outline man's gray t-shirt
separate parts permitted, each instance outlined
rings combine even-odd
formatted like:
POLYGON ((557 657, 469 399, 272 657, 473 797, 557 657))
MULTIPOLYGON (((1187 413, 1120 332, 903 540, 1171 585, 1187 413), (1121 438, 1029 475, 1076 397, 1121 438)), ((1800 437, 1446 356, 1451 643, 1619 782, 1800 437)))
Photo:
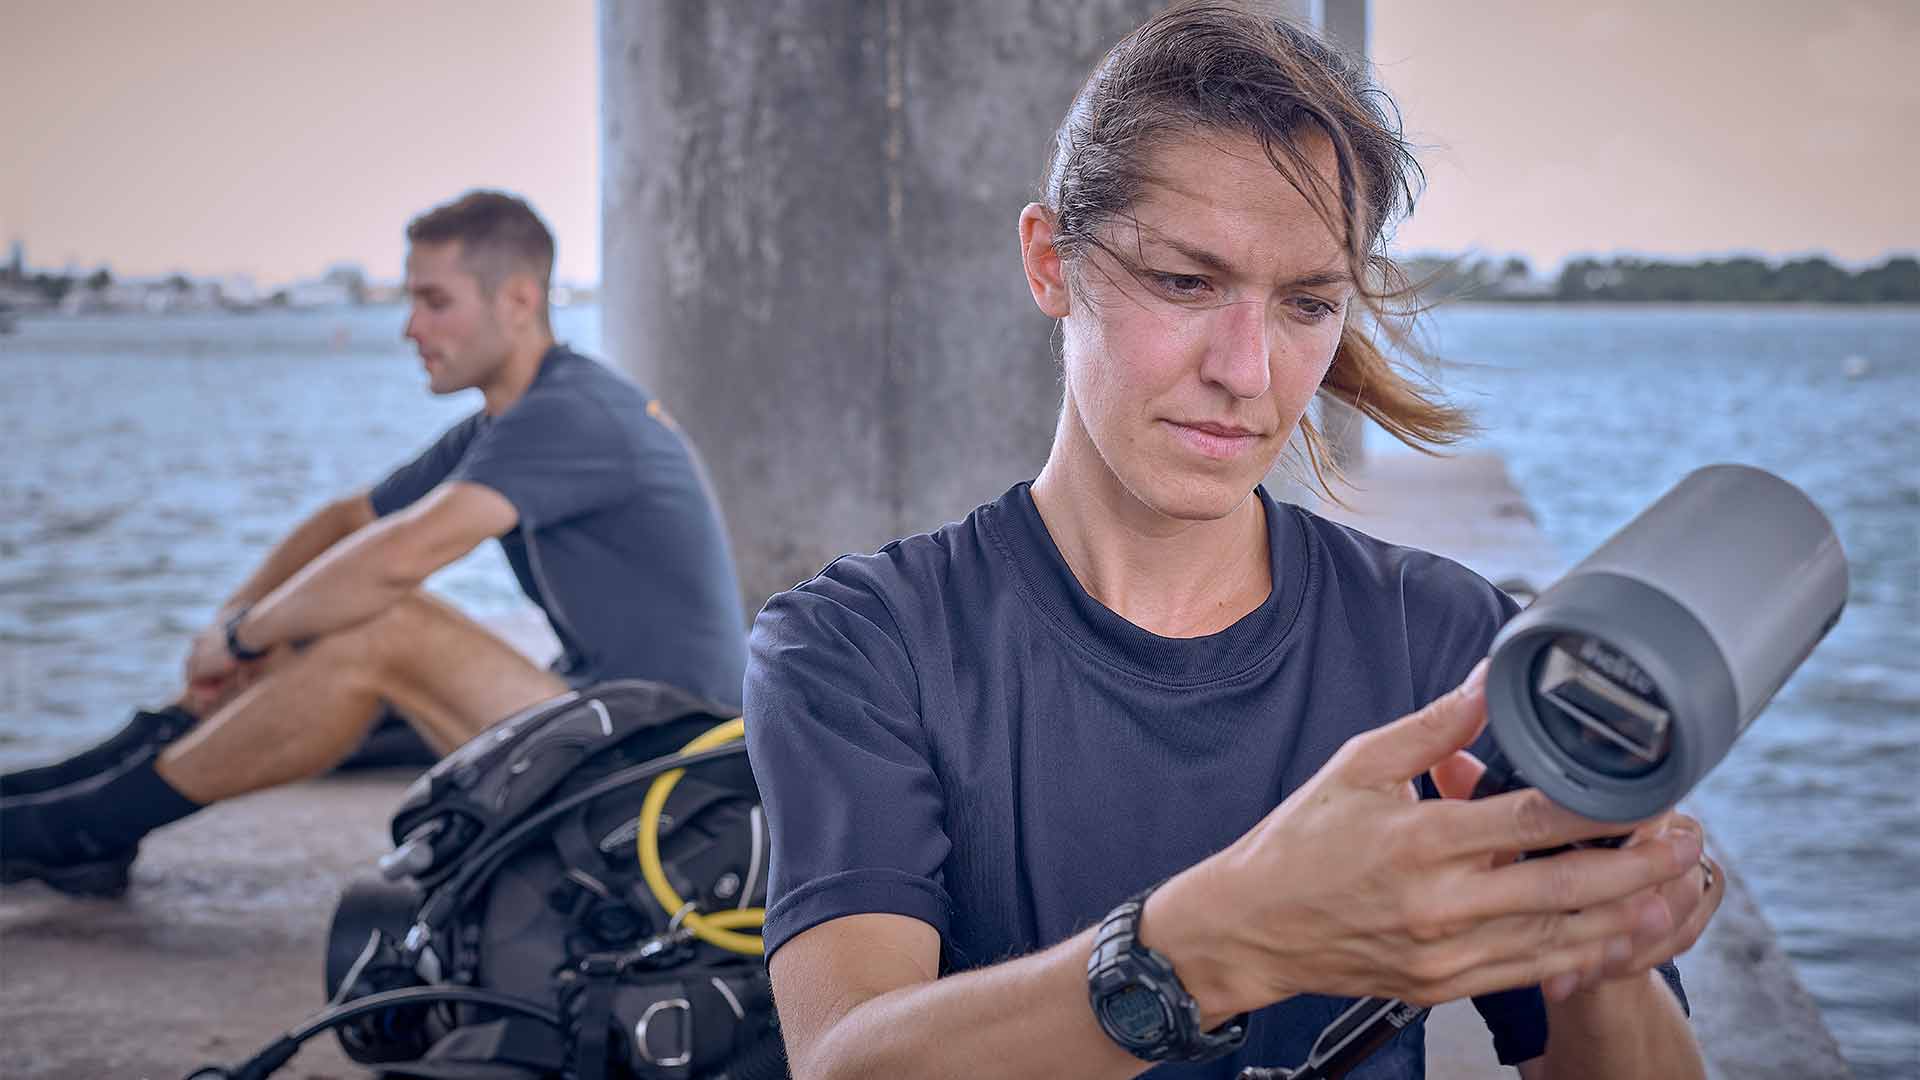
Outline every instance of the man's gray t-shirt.
POLYGON ((496 418, 479 411, 454 426, 411 462, 395 470, 370 493, 374 511, 382 517, 411 504, 445 481, 480 483, 507 498, 520 517, 516 528, 498 538, 520 586, 546 614, 565 651, 556 670, 575 686, 615 678, 640 678, 665 682, 725 706, 738 707, 746 658, 739 590, 722 521, 697 456, 662 408, 634 383, 562 345, 549 349, 532 384, 520 399, 496 418))

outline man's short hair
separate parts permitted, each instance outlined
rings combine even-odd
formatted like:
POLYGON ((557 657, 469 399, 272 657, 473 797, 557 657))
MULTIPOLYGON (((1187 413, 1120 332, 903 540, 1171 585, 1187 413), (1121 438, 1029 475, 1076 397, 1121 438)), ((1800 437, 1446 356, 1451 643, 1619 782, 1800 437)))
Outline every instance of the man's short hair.
POLYGON ((541 286, 543 298, 549 288, 556 247, 550 230, 524 200, 501 191, 475 190, 413 218, 405 231, 410 245, 460 242, 463 266, 477 277, 485 293, 492 294, 511 273, 530 272, 541 286))

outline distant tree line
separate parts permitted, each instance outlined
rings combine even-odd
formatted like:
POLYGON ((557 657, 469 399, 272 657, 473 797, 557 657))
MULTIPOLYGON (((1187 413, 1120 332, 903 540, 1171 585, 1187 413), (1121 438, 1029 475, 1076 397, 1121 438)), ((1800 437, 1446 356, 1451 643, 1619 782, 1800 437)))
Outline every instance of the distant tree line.
POLYGON ((1553 298, 1562 301, 1621 301, 1852 303, 1920 303, 1920 261, 1912 257, 1891 258, 1879 265, 1855 273, 1817 256, 1771 265, 1757 258, 1736 258, 1695 263, 1669 263, 1631 258, 1609 260, 1570 259, 1559 277, 1553 298))
POLYGON ((10 286, 38 293, 49 303, 57 304, 76 286, 100 292, 112 284, 111 272, 103 268, 89 275, 76 275, 44 273, 15 273, 11 267, 0 268, 0 286, 10 286))
POLYGON ((1752 256, 1684 263, 1632 257, 1571 259, 1553 281, 1534 277, 1522 259, 1475 260, 1420 257, 1404 261, 1410 276, 1430 302, 1451 299, 1494 301, 1619 302, 1836 303, 1843 304, 1920 303, 1920 259, 1901 255, 1860 271, 1850 271, 1818 256, 1772 264, 1752 256))
MULTIPOLYGON (((93 294, 96 299, 114 286, 116 279, 108 268, 103 267, 90 273, 58 273, 25 271, 9 265, 0 265, 0 310, 7 308, 9 291, 15 293, 15 303, 23 297, 37 296, 36 304, 58 306, 72 294, 93 294)), ((364 304, 371 290, 364 273, 358 267, 340 266, 329 271, 321 280, 344 287, 349 304, 364 304)), ((175 297, 185 297, 196 289, 196 281, 178 272, 140 284, 147 295, 172 293, 175 297)), ((257 302, 269 306, 287 307, 292 303, 290 291, 283 287, 257 302)), ((240 306, 252 307, 256 301, 249 300, 240 306)))
MULTIPOLYGON (((1400 261, 1410 280, 1430 303, 1451 300, 1530 302, 1666 302, 1920 304, 1920 259, 1902 255, 1856 273, 1817 256, 1774 264, 1750 256, 1682 264, 1628 256, 1611 259, 1575 258, 1566 263, 1555 281, 1535 277, 1525 259, 1514 257, 1496 260, 1417 256, 1400 261)), ((0 267, 0 283, 40 293, 47 303, 57 304, 75 287, 101 293, 112 284, 112 274, 104 268, 87 275, 15 273, 12 267, 0 267)), ((350 285, 356 303, 365 296, 365 278, 356 271, 350 285)), ((175 291, 186 292, 191 282, 177 273, 167 282, 175 291)), ((283 289, 266 300, 270 305, 288 302, 283 289)))

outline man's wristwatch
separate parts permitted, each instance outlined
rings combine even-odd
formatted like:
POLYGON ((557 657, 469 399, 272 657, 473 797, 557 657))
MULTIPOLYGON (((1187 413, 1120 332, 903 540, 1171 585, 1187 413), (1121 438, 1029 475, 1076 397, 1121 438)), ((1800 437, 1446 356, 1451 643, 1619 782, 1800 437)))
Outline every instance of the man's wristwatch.
POLYGON ((1088 964, 1089 999, 1098 1022, 1109 1038, 1135 1056, 1145 1061, 1208 1061, 1233 1051, 1245 1043, 1248 1014, 1241 1013, 1212 1031, 1201 1030, 1199 1007, 1180 982, 1167 958, 1139 943, 1138 934, 1145 902, 1152 888, 1114 908, 1099 925, 1088 964))
POLYGON ((240 642, 238 636, 238 625, 250 611, 251 605, 243 607, 229 618, 224 625, 225 642, 227 650, 236 661, 251 662, 265 657, 270 650, 266 649, 249 649, 240 642))

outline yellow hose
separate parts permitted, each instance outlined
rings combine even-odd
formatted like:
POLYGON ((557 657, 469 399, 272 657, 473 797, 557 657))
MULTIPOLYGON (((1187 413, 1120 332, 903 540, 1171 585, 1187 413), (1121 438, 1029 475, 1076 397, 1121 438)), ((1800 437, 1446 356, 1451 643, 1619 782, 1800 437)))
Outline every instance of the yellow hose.
MULTIPOLYGON (((638 820, 638 857, 642 876, 654 898, 670 916, 688 906, 668 881, 659 853, 659 821, 669 794, 686 772, 682 767, 661 774, 651 785, 643 801, 638 820)), ((738 931, 763 926, 764 908, 736 908, 706 914, 690 910, 679 920, 696 938, 735 953, 759 956, 765 952, 762 937, 738 931)), ((737 718, 718 725, 687 743, 680 752, 689 753, 709 749, 744 737, 744 720, 737 718)))

